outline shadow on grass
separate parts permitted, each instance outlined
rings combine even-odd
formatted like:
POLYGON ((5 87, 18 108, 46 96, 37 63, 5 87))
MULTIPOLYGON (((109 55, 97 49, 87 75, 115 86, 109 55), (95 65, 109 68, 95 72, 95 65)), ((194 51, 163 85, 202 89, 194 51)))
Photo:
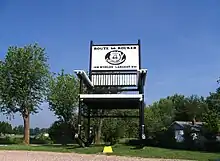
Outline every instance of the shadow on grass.
POLYGON ((81 148, 79 147, 81 146, 77 145, 73 144, 75 145, 69 145, 55 144, 42 144, 41 146, 45 147, 58 148, 71 149, 81 148))
POLYGON ((130 147, 131 150, 139 150, 144 149, 145 146, 133 146, 135 147, 130 147))
POLYGON ((84 148, 77 144, 69 144, 65 145, 59 144, 42 144, 41 146, 45 147, 60 148, 69 149, 67 150, 76 149, 81 149, 96 148, 103 147, 106 145, 102 144, 96 145, 91 145, 88 147, 86 147, 84 148))

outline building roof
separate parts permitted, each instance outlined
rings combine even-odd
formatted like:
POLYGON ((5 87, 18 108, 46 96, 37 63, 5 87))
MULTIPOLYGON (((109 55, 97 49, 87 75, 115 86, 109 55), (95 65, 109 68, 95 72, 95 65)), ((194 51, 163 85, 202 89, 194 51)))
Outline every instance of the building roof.
MULTIPOLYGON (((182 126, 188 125, 192 125, 192 122, 190 121, 175 121, 172 123, 176 123, 182 126)), ((195 122, 195 125, 200 125, 200 126, 204 124, 204 122, 195 122)))
POLYGON ((192 128, 190 129, 196 131, 200 131, 201 127, 203 126, 204 122, 195 122, 195 123, 193 126, 191 121, 174 121, 171 125, 172 127, 173 124, 177 124, 181 127, 183 128, 188 127, 192 128))

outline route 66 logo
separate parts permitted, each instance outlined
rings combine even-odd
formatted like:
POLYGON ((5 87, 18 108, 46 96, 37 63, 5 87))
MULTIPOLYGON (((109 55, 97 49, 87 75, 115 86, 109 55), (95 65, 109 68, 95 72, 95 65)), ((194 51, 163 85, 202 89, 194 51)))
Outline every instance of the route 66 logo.
POLYGON ((108 52, 105 57, 105 59, 109 64, 116 65, 122 64, 126 59, 126 55, 122 52, 117 50, 113 50, 113 51, 108 52))

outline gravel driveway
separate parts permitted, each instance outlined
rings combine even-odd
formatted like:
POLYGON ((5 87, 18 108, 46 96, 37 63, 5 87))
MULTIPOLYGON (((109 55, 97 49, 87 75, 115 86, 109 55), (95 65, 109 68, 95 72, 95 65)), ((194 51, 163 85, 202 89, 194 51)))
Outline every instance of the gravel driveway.
POLYGON ((115 156, 96 155, 92 154, 90 155, 85 154, 67 153, 60 153, 50 152, 22 151, 0 151, 0 161, 107 161, 105 160, 112 161, 173 161, 175 160, 161 159, 152 159, 140 158, 115 156))

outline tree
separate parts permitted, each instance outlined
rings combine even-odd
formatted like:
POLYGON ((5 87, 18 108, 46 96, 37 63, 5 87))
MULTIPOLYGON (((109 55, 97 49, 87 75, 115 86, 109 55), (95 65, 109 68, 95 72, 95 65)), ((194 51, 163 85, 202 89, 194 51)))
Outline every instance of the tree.
POLYGON ((4 113, 9 114, 13 114, 19 112, 23 118, 24 124, 24 143, 29 145, 29 133, 30 115, 38 112, 40 104, 44 101, 46 94, 49 75, 49 67, 47 63, 47 59, 46 54, 44 49, 38 46, 38 44, 33 44, 22 47, 15 46, 9 47, 4 61, 0 66, 0 94, 2 109, 4 113))
POLYGON ((187 114, 185 108, 185 96, 183 95, 177 94, 172 95, 174 96, 168 96, 167 99, 172 100, 174 108, 175 108, 175 120, 183 121, 187 121, 187 114))
POLYGON ((174 120, 175 114, 175 110, 173 102, 168 98, 164 99, 160 99, 159 101, 155 102, 147 108, 145 110, 145 114, 146 130, 148 134, 150 134, 164 130, 166 130, 174 120))
POLYGON ((61 120, 57 120, 59 121, 56 121, 52 124, 48 130, 49 135, 51 139, 52 139, 54 143, 60 144, 60 143, 64 145, 68 143, 74 142, 73 141, 74 131, 70 125, 66 123, 61 120))
POLYGON ((40 134, 40 128, 39 127, 35 127, 34 130, 34 135, 36 135, 40 134))
POLYGON ((58 118, 60 120, 61 120, 66 123, 71 123, 76 112, 76 110, 78 106, 78 99, 79 87, 79 83, 78 79, 76 79, 74 75, 68 74, 64 74, 64 70, 63 70, 56 76, 51 78, 49 85, 49 92, 48 97, 49 107, 51 111, 53 111, 58 118))
POLYGON ((12 132, 12 127, 10 123, 6 122, 2 121, 4 122, 0 122, 0 133, 5 134, 3 135, 7 134, 11 134, 12 132))
MULTIPOLYGON (((138 137, 139 125, 139 118, 133 118, 125 117, 127 118, 123 118, 123 123, 125 124, 121 126, 124 126, 125 130, 125 137, 130 138, 134 138, 138 137)), ((139 112, 139 110, 136 110, 132 109, 130 110, 126 110, 124 111, 124 115, 131 115, 129 116, 133 115, 138 116, 139 112)), ((146 122, 145 123, 146 125, 146 122)))
POLYGON ((200 97, 196 95, 192 95, 188 97, 183 96, 185 95, 180 95, 176 94, 172 96, 168 96, 167 99, 172 100, 173 104, 173 106, 175 109, 175 120, 184 121, 195 121, 196 119, 201 121, 202 119, 202 114, 205 110, 207 107, 207 105, 205 101, 204 97, 200 97))
POLYGON ((206 109, 207 107, 207 105, 204 98, 202 97, 200 97, 196 95, 191 95, 191 96, 186 98, 185 101, 185 111, 187 115, 189 121, 190 120, 191 120, 193 124, 194 124, 196 120, 199 121, 203 120, 202 119, 202 115, 206 109))
POLYGON ((207 97, 206 101, 209 109, 212 110, 213 110, 220 114, 220 87, 216 89, 216 92, 211 92, 209 96, 207 97))
POLYGON ((13 128, 13 132, 16 134, 20 134, 18 135, 23 134, 24 134, 24 126, 22 125, 18 125, 20 126, 16 126, 13 128))
POLYGON ((206 112, 205 114, 204 112, 203 119, 205 123, 205 126, 208 131, 208 133, 217 134, 215 133, 220 132, 220 117, 218 113, 216 112, 218 111, 208 109, 206 112))
POLYGON ((117 143, 120 137, 122 137, 124 129, 124 128, 123 124, 122 119, 112 118, 107 118, 103 120, 102 134, 104 138, 105 143, 106 142, 111 142, 109 143, 113 144, 117 143))
POLYGON ((46 128, 41 128, 40 131, 40 133, 47 133, 48 131, 48 129, 46 128))
MULTIPOLYGON (((121 116, 121 118, 106 118, 102 120, 102 129, 101 127, 102 132, 102 136, 106 142, 110 142, 113 144, 117 142, 121 138, 132 138, 137 137, 139 127, 139 123, 138 118, 129 118, 125 116, 137 115, 136 116, 138 115, 138 110, 132 109, 133 110, 123 109, 114 109, 112 110, 106 110, 106 115, 119 116, 121 116)), ((98 124, 96 123, 96 125, 100 125, 98 124)))
POLYGON ((206 100, 208 107, 204 113, 203 115, 203 119, 206 123, 205 122, 206 127, 210 133, 217 134, 215 133, 220 132, 220 88, 219 88, 214 92, 210 93, 206 100))
POLYGON ((30 128, 30 135, 35 135, 34 129, 32 128, 30 128))

